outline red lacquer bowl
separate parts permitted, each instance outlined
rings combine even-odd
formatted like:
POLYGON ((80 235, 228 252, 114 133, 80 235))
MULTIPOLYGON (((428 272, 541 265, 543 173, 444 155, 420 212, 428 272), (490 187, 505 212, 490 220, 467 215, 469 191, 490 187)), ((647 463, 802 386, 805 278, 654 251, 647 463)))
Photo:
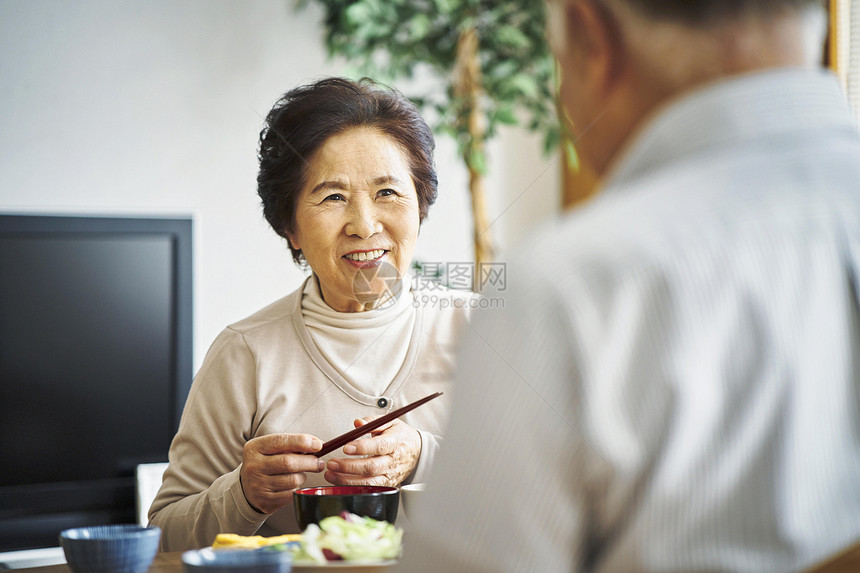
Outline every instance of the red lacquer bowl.
POLYGON ((398 488, 382 486, 324 486, 296 489, 293 493, 295 514, 302 532, 311 523, 317 524, 326 517, 338 515, 345 511, 361 516, 394 523, 397 517, 400 493, 398 488))

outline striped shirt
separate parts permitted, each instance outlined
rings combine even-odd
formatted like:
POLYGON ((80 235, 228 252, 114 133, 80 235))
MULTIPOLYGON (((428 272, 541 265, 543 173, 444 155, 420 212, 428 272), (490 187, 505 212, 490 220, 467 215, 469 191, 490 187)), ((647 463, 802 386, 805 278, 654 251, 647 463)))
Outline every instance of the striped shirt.
POLYGON ((550 227, 507 259, 507 282, 503 308, 476 315, 462 348, 451 422, 425 497, 410 521, 420 526, 409 534, 402 571, 790 571, 810 565, 860 537, 860 166, 860 135, 836 80, 825 72, 792 69, 740 76, 687 94, 652 119, 618 161, 598 198, 550 227))

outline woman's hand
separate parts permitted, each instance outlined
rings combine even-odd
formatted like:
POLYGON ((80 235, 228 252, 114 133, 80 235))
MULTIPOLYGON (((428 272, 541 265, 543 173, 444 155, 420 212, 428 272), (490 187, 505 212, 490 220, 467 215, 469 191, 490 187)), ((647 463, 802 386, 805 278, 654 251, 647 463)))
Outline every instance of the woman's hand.
POLYGON ((243 448, 243 458, 240 479, 245 498, 252 507, 262 513, 271 514, 290 502, 293 489, 303 484, 306 478, 305 472, 321 472, 325 467, 324 461, 310 454, 320 450, 323 444, 317 437, 305 434, 271 434, 258 437, 248 441, 243 448))
MULTIPOLYGON (((353 441, 344 446, 343 451, 347 454, 361 457, 332 459, 327 464, 325 479, 331 483, 339 485, 364 485, 397 486, 410 475, 417 465, 421 450, 421 440, 418 431, 400 420, 396 419, 372 432, 371 437, 353 441)), ((355 420, 355 427, 359 427, 377 418, 373 416, 355 420)))

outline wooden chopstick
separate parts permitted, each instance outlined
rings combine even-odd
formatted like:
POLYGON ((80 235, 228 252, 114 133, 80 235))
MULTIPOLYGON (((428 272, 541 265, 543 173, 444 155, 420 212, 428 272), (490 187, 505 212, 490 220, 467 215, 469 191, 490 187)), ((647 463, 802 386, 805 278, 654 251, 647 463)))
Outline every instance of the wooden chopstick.
POLYGON ((366 424, 352 430, 324 443, 321 450, 314 453, 315 456, 321 457, 343 446, 349 442, 380 427, 429 401, 441 395, 442 392, 435 393, 413 402, 366 424))

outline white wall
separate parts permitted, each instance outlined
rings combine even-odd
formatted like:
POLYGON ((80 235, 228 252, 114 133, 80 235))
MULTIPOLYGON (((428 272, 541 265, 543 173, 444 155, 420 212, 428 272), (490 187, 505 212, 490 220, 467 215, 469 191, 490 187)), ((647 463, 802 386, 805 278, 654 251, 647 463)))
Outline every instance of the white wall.
MULTIPOLYGON (((345 62, 329 61, 324 52, 319 10, 314 4, 297 13, 291 0, 0 0, 0 212, 15 213, 158 215, 192 215, 195 221, 194 324, 196 371, 208 346, 221 328, 296 288, 304 275, 293 265, 285 244, 268 227, 261 214, 255 188, 257 138, 263 118, 279 94, 315 77, 343 73, 345 62)), ((538 139, 511 129, 490 145, 490 216, 498 243, 504 247, 519 241, 525 232, 556 211, 559 183, 557 159, 541 158, 538 139)), ((470 216, 465 172, 450 141, 438 140, 439 199, 421 233, 416 255, 424 261, 462 261, 472 259, 470 216)))

